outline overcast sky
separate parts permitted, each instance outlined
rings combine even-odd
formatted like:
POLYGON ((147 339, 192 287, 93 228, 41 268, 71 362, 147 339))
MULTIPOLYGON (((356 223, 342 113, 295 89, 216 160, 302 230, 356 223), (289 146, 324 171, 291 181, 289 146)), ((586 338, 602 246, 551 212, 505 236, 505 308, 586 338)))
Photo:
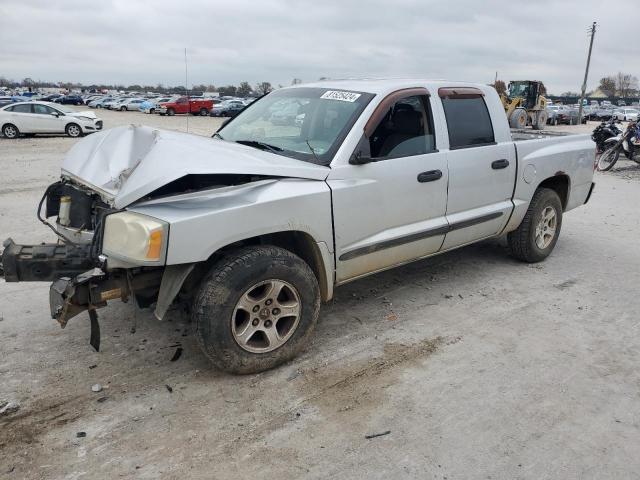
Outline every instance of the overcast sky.
POLYGON ((551 93, 580 90, 588 46, 587 29, 594 20, 600 24, 596 37, 588 89, 595 88, 600 77, 622 70, 640 77, 637 41, 637 0, 617 0, 614 6, 600 0, 462 0, 450 1, 408 0, 314 0, 156 0, 152 1, 114 0, 0 0, 0 75, 17 80, 27 77, 44 80, 96 83, 184 85, 184 47, 188 51, 190 85, 203 83, 221 85, 243 81, 289 85, 294 77, 313 82, 322 76, 331 78, 401 76, 492 82, 496 71, 500 79, 538 79, 544 81, 551 93))

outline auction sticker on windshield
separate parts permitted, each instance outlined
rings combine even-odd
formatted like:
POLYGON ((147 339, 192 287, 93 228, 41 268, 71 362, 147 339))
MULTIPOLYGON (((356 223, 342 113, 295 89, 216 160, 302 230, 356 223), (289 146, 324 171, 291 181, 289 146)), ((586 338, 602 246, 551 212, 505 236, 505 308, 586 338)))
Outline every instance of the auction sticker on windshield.
POLYGON ((342 91, 327 91, 319 98, 326 99, 344 101, 354 103, 362 94, 352 92, 342 91))

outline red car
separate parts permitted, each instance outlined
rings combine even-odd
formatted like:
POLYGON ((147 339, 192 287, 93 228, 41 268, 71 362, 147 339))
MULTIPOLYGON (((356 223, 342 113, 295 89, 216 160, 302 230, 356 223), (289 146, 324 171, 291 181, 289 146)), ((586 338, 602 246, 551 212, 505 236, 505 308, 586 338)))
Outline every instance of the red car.
POLYGON ((194 115, 208 116, 213 106, 213 100, 209 99, 197 99, 185 97, 181 97, 176 100, 171 102, 164 102, 159 104, 155 111, 161 115, 165 115, 172 116, 176 114, 185 114, 190 113, 194 115))

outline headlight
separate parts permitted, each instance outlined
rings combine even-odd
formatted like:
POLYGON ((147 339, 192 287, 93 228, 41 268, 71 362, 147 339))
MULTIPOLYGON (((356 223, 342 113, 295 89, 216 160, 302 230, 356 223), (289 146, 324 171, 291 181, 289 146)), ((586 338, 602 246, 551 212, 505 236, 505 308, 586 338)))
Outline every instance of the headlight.
POLYGON ((152 217, 131 212, 120 212, 106 216, 104 229, 102 250, 105 254, 137 264, 152 264, 156 265, 164 262, 168 235, 168 224, 152 217))

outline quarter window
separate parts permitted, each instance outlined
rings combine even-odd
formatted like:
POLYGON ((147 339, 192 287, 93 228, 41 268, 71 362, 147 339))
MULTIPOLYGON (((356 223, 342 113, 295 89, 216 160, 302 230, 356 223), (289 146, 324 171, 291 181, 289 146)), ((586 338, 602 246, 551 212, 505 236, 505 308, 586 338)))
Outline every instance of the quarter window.
POLYGON ((491 119, 486 105, 483 98, 479 96, 468 97, 464 96, 458 97, 446 97, 442 98, 448 128, 450 148, 454 149, 486 145, 495 143, 495 139, 491 119))
POLYGON ((424 154, 435 150, 435 138, 432 125, 432 119, 428 105, 428 97, 419 95, 406 97, 394 103, 374 131, 369 140, 369 145, 372 158, 388 158, 405 157, 424 154))

